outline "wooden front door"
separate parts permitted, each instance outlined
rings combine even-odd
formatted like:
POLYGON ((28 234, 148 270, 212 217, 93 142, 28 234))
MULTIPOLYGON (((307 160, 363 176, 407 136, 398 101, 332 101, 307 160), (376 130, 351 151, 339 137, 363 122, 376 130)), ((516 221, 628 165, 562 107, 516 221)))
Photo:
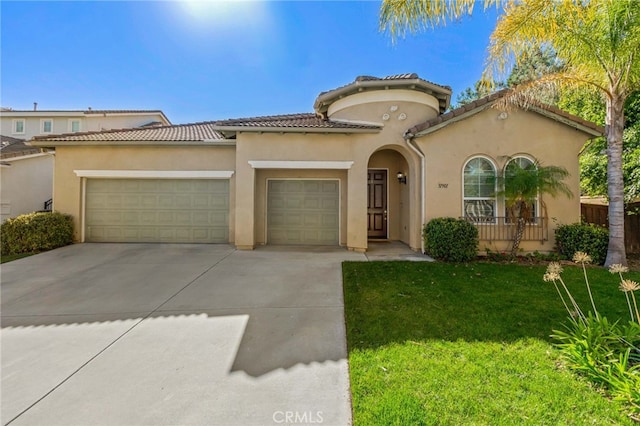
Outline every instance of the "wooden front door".
POLYGON ((374 170, 368 170, 368 238, 387 238, 387 170, 374 170))

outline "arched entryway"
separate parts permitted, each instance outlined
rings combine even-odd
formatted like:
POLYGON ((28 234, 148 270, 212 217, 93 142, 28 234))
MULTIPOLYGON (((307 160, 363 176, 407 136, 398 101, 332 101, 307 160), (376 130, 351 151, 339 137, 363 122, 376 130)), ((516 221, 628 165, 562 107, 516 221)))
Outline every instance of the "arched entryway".
POLYGON ((369 158, 367 176, 367 236, 370 241, 381 240, 398 240, 410 245, 411 190, 411 181, 407 177, 411 175, 409 164, 404 155, 396 149, 384 148, 373 153, 369 158))

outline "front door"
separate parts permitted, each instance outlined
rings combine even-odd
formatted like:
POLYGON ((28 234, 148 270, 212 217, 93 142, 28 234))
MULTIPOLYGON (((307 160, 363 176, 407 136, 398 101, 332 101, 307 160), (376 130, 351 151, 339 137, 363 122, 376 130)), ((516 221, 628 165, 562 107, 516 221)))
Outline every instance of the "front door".
POLYGON ((387 170, 382 170, 370 169, 368 172, 368 238, 387 238, 387 170))

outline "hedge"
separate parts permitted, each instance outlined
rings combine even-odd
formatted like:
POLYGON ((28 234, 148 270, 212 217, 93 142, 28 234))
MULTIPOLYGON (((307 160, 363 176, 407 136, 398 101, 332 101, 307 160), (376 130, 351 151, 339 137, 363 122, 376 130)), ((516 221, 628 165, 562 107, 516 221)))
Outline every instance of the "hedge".
POLYGON ((595 264, 603 264, 606 259, 609 235, 608 229, 604 227, 592 224, 574 223, 575 224, 561 225, 555 230, 556 238, 556 244, 559 254, 571 260, 574 254, 579 251, 589 254, 595 264))
POLYGON ((465 262, 473 259, 477 256, 478 236, 478 231, 474 225, 465 220, 448 217, 434 219, 425 225, 423 232, 423 236, 425 243, 425 249, 428 254, 437 259, 454 262, 465 262))
POLYGON ((44 251, 71 244, 73 240, 73 222, 71 216, 55 212, 39 212, 21 215, 15 218, 8 219, 0 225, 0 246, 2 255, 36 252, 44 251))

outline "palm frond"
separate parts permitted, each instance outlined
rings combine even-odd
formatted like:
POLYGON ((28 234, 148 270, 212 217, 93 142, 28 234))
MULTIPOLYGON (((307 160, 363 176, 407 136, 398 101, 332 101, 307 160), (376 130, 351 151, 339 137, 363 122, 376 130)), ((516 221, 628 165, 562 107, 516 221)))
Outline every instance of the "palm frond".
MULTIPOLYGON (((475 6, 478 2, 474 0, 383 0, 380 12, 380 21, 379 26, 381 31, 389 33, 394 40, 398 37, 404 37, 408 33, 415 33, 442 25, 449 21, 458 19, 464 15, 471 15, 475 6)), ((484 0, 484 8, 502 3, 502 0, 484 0)))

